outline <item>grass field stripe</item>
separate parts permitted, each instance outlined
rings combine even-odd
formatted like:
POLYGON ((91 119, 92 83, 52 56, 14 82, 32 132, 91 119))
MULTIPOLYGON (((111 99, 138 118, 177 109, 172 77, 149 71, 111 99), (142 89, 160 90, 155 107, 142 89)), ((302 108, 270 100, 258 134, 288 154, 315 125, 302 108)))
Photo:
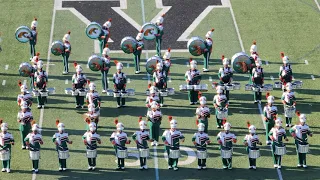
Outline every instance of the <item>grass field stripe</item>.
POLYGON ((314 75, 311 75, 311 79, 314 80, 315 80, 315 79, 314 75))
POLYGON ((2 85, 5 86, 6 82, 6 80, 3 80, 2 85))
POLYGON ((5 65, 5 70, 8 70, 9 66, 10 65, 5 65))
POLYGON ((244 45, 243 47, 243 42, 241 37, 237 23, 235 18, 234 11, 233 11, 231 3, 230 4, 230 10, 234 24, 236 31, 239 41, 240 45, 242 51, 245 52, 244 45))
POLYGON ((307 60, 305 60, 305 64, 308 65, 309 64, 307 60))

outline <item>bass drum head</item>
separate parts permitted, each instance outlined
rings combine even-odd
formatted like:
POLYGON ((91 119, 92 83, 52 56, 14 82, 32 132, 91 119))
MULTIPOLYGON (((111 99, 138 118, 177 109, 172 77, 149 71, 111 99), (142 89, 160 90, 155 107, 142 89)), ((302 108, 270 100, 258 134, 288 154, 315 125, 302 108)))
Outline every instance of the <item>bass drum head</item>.
POLYGON ((99 71, 103 66, 103 62, 100 56, 95 55, 91 55, 93 56, 89 57, 88 61, 88 65, 91 70, 94 71, 99 71))
POLYGON ((21 26, 17 28, 15 34, 16 39, 20 42, 23 43, 25 43, 29 41, 29 38, 27 38, 31 36, 31 30, 26 26, 21 26))
POLYGON ((128 37, 124 37, 122 40, 120 45, 122 50, 126 53, 129 54, 133 53, 136 50, 137 46, 137 42, 133 37, 127 36, 128 37))
POLYGON ((193 37, 188 41, 187 46, 187 47, 190 53, 194 56, 199 56, 203 54, 204 50, 206 47, 203 39, 199 37, 193 37))
POLYGON ((155 39, 156 35, 155 37, 155 34, 158 34, 158 29, 156 25, 152 23, 148 22, 150 23, 146 23, 142 26, 143 32, 143 38, 146 40, 151 40, 155 39))
POLYGON ((99 37, 102 31, 102 29, 101 25, 95 22, 91 22, 86 28, 85 31, 87 36, 91 39, 95 39, 99 37))
POLYGON ((60 56, 64 50, 64 47, 62 42, 60 41, 54 41, 51 46, 51 53, 56 56, 60 56))
POLYGON ((25 62, 23 63, 21 63, 19 67, 19 72, 20 76, 27 77, 29 77, 32 72, 32 67, 29 63, 25 62))
POLYGON ((156 69, 157 64, 158 62, 161 63, 162 61, 162 59, 161 58, 157 56, 154 56, 152 57, 147 60, 146 66, 146 70, 151 76, 156 69))
POLYGON ((238 73, 247 73, 249 69, 249 67, 251 63, 250 58, 247 54, 243 52, 238 52, 240 53, 236 53, 232 58, 231 63, 231 67, 238 73))

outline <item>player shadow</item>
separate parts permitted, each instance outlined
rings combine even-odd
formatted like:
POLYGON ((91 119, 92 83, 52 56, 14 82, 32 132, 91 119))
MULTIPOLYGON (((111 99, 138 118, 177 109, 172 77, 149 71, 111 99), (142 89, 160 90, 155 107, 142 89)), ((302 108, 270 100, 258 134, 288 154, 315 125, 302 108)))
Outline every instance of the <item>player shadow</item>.
POLYGON ((24 78, 28 80, 29 82, 29 77, 23 77, 19 75, 19 73, 14 74, 10 73, 0 73, 0 76, 3 77, 9 76, 12 77, 17 77, 15 76, 20 77, 22 78, 20 79, 24 79, 24 78))

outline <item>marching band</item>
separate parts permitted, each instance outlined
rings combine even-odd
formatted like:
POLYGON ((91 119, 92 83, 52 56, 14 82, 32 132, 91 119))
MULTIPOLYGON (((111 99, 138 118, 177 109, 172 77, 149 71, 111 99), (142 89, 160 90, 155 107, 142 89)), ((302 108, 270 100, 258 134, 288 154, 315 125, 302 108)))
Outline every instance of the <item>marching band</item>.
MULTIPOLYGON (((150 58, 150 66, 147 66, 147 71, 153 78, 153 83, 148 86, 146 102, 147 112, 145 121, 139 116, 139 128, 132 136, 139 152, 140 170, 148 169, 147 162, 149 155, 148 141, 153 146, 159 146, 160 128, 163 115, 160 108, 164 106, 164 97, 174 92, 169 91, 167 83, 171 64, 171 49, 169 48, 161 58, 161 47, 163 32, 163 15, 157 19, 155 24, 151 23, 145 24, 135 39, 131 37, 125 37, 121 43, 122 51, 134 54, 135 73, 140 74, 140 58, 144 44, 144 40, 156 40, 157 56, 150 58), (157 29, 146 29, 150 26, 157 29)), ((239 83, 233 82, 233 71, 241 73, 249 72, 249 84, 244 88, 254 91, 254 102, 261 104, 262 94, 268 86, 264 84, 264 73, 261 60, 258 55, 255 40, 250 48, 250 56, 243 53, 237 53, 231 60, 222 55, 222 61, 223 67, 219 69, 218 75, 220 82, 212 85, 217 93, 213 99, 217 128, 223 128, 216 138, 221 154, 223 169, 232 169, 232 162, 233 146, 237 141, 237 136, 230 131, 232 126, 227 120, 229 104, 229 91, 240 87, 239 83), (237 68, 233 69, 234 64, 239 64, 237 68)), ((72 77, 72 88, 66 89, 66 93, 71 93, 76 98, 76 108, 84 108, 84 97, 89 111, 83 116, 86 123, 86 131, 82 137, 86 150, 86 156, 88 160, 88 170, 95 171, 98 144, 101 144, 101 136, 97 134, 100 112, 101 99, 96 89, 96 84, 88 80, 84 74, 81 66, 74 62, 76 73, 72 77), (88 83, 89 89, 85 88, 88 83)), ((134 90, 126 88, 128 79, 123 71, 123 64, 115 60, 116 71, 113 75, 114 90, 109 90, 107 76, 111 65, 110 50, 107 43, 110 36, 111 18, 102 25, 93 22, 87 26, 86 31, 89 38, 100 40, 100 57, 96 55, 91 56, 88 61, 88 65, 91 70, 101 72, 102 92, 115 97, 117 102, 117 108, 125 107, 126 97, 134 94, 134 90)), ((313 136, 306 122, 306 115, 297 112, 300 124, 292 126, 292 119, 296 110, 296 99, 293 89, 301 88, 302 82, 293 81, 292 70, 288 57, 281 53, 282 66, 280 66, 279 78, 281 82, 276 84, 284 90, 281 98, 285 113, 286 121, 286 127, 291 127, 290 132, 294 139, 299 162, 297 166, 307 168, 306 155, 309 151, 308 136, 313 136)), ((211 142, 208 135, 208 126, 211 113, 206 97, 202 95, 201 90, 207 91, 207 87, 200 83, 202 77, 197 67, 197 61, 190 58, 189 64, 191 68, 185 72, 186 85, 182 85, 180 91, 188 91, 190 105, 200 104, 195 113, 198 131, 191 137, 197 151, 198 165, 197 170, 207 169, 206 162, 208 156, 207 147, 211 142)), ((35 47, 37 40, 37 19, 35 18, 31 25, 31 29, 25 26, 18 28, 16 32, 16 38, 21 42, 29 40, 31 49, 31 65, 27 63, 21 63, 19 71, 21 76, 30 77, 30 87, 38 102, 38 109, 43 108, 52 89, 47 88, 48 76, 39 57, 40 53, 35 53, 35 47), (20 37, 20 33, 27 34, 20 37)), ((28 149, 32 163, 32 171, 38 174, 39 168, 40 150, 43 143, 40 126, 34 122, 31 110, 32 98, 26 85, 19 82, 20 92, 17 98, 17 103, 21 109, 17 116, 22 143, 22 149, 28 149)), ((281 168, 282 156, 286 154, 286 147, 282 140, 288 141, 285 128, 282 127, 282 121, 278 114, 278 108, 274 105, 275 97, 266 92, 267 103, 263 110, 267 145, 271 145, 273 159, 275 168, 281 168)), ((161 136, 168 159, 168 169, 178 170, 178 163, 180 155, 180 142, 184 142, 185 137, 177 128, 178 122, 169 115, 170 129, 165 130, 161 136)), ((116 129, 110 137, 110 141, 114 148, 118 164, 117 170, 125 170, 125 160, 128 156, 127 144, 131 142, 124 130, 124 124, 115 120, 116 129)), ((59 164, 59 171, 67 171, 66 161, 69 157, 68 144, 72 144, 64 124, 57 120, 56 124, 58 131, 53 135, 52 140, 56 147, 59 164)), ((212 37, 214 29, 212 28, 205 36, 205 41, 198 37, 192 37, 188 43, 188 49, 192 55, 197 56, 203 54, 204 58, 203 72, 209 72, 209 63, 213 42, 212 37), (201 45, 195 46, 195 42, 201 45)), ((247 122, 249 133, 245 136, 243 141, 249 160, 249 169, 257 169, 256 159, 260 157, 258 145, 262 144, 256 132, 256 127, 247 122)), ((1 126, 0 141, 0 159, 3 165, 2 172, 10 172, 11 146, 15 144, 12 136, 8 131, 8 124, 0 121, 1 126)), ((71 52, 70 31, 63 38, 63 42, 55 41, 51 50, 54 55, 62 55, 64 67, 63 75, 69 74, 68 61, 71 52)))

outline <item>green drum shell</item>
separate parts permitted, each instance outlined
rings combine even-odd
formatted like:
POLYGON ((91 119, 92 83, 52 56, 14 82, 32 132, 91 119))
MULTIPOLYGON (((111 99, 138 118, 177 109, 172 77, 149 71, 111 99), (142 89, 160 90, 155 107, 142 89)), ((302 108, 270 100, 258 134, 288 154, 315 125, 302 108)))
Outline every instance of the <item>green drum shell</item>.
POLYGON ((125 53, 130 54, 134 52, 136 50, 137 46, 137 42, 133 37, 127 36, 128 37, 124 37, 121 41, 121 48, 125 53))
POLYGON ((91 22, 85 29, 85 32, 87 36, 91 39, 97 39, 100 35, 102 31, 102 28, 100 24, 95 22, 91 22))
POLYGON ((64 47, 63 42, 59 41, 54 41, 51 46, 51 53, 56 56, 60 56, 64 50, 64 47), (60 52, 56 49, 58 49, 62 52, 60 52))
POLYGON ((159 32, 157 26, 154 24, 150 22, 147 22, 149 23, 145 23, 142 27, 143 31, 143 38, 146 40, 152 40, 156 38, 155 34, 159 34, 157 33, 159 32))
POLYGON ((93 71, 97 71, 101 70, 101 69, 103 66, 103 62, 100 56, 95 55, 91 55, 93 56, 89 57, 88 61, 88 65, 91 70, 93 71))
POLYGON ((203 39, 199 37, 193 37, 188 41, 187 46, 187 47, 190 53, 194 56, 198 56, 202 55, 204 50, 206 47, 205 43, 203 39))
POLYGON ((19 72, 20 76, 25 77, 29 77, 32 72, 32 67, 29 63, 25 62, 23 63, 21 63, 19 67, 19 72))
POLYGON ((152 57, 147 60, 146 66, 146 70, 148 73, 152 75, 153 73, 156 69, 157 64, 158 62, 161 63, 162 61, 162 59, 161 58, 157 56, 154 56, 152 57))
POLYGON ((248 67, 249 67, 251 63, 250 58, 247 54, 243 52, 238 52, 240 53, 237 53, 232 57, 231 62, 231 67, 238 73, 247 73, 249 69, 248 67))
POLYGON ((27 37, 31 36, 31 29, 30 31, 29 27, 25 26, 21 26, 17 28, 15 32, 15 36, 18 41, 22 43, 25 43, 29 41, 29 37, 28 39, 27 37))

